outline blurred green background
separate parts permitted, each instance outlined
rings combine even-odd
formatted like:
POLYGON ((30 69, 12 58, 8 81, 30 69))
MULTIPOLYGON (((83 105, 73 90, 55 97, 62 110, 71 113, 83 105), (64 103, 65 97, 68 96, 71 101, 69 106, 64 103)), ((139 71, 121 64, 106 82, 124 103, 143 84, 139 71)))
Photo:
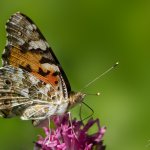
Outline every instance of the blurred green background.
MULTIPOLYGON (((150 150, 150 140, 150 91, 150 7, 150 0, 144 0, 143 1, 133 0, 128 1, 122 0, 71 0, 31 0, 33 1, 25 0, 0 0, 0 48, 2 54, 6 41, 6 32, 4 27, 6 22, 11 15, 16 12, 19 11, 29 16, 39 27, 61 63, 69 79, 72 86, 72 89, 77 91, 94 78, 114 64, 118 60, 120 63, 119 67, 94 83, 94 84, 85 90, 86 93, 91 93, 102 92, 99 97, 93 96, 89 96, 84 100, 90 107, 94 109, 94 118, 100 117, 101 125, 107 125, 107 131, 104 137, 104 142, 107 146, 106 150, 150 150)), ((33 127, 30 121, 22 121, 18 118, 11 119, 0 119, 0 150, 29 150, 33 149, 33 142, 41 132, 41 130, 33 127)), ((86 116, 91 112, 86 108, 82 111, 83 116, 86 116)), ((74 116, 78 114, 78 110, 74 110, 74 116)))

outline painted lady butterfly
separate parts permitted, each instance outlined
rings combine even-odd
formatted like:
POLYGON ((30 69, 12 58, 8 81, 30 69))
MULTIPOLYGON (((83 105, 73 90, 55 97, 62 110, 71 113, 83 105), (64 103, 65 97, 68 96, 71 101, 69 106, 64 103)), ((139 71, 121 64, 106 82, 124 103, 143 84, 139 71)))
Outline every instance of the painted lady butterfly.
POLYGON ((66 112, 77 104, 83 101, 85 94, 80 92, 72 92, 70 85, 66 76, 59 62, 43 36, 40 31, 30 18, 21 13, 18 12, 12 15, 6 24, 7 36, 8 41, 4 51, 2 55, 3 63, 3 67, 0 68, 0 116, 6 118, 14 116, 20 116, 22 120, 33 120, 33 124, 36 125, 34 122, 43 120, 54 115, 60 115, 66 112))

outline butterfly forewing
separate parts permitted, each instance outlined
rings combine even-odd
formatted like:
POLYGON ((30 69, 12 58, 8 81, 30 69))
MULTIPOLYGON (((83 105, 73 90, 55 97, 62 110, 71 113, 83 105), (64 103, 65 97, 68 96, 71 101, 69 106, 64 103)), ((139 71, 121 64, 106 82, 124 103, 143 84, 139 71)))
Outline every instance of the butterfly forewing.
POLYGON ((31 73, 39 79, 46 83, 48 83, 52 85, 55 90, 61 90, 59 91, 63 92, 63 96, 66 98, 68 97, 67 93, 71 91, 70 85, 66 76, 61 66, 56 57, 38 28, 37 27, 33 22, 33 21, 23 14, 19 13, 15 13, 17 14, 12 15, 6 24, 7 35, 7 39, 8 41, 6 46, 2 57, 3 59, 3 66, 8 65, 12 65, 12 66, 21 68, 31 73))

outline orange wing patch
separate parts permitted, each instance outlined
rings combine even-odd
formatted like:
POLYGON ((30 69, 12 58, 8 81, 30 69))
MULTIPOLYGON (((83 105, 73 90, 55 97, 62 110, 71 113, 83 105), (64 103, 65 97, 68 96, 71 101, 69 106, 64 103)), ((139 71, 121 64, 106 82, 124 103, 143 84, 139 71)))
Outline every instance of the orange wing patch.
POLYGON ((13 47, 10 51, 9 64, 15 67, 19 67, 24 69, 31 73, 39 79, 46 83, 48 83, 52 84, 53 87, 57 86, 57 85, 59 81, 58 73, 57 68, 55 68, 50 64, 49 63, 41 64, 40 61, 41 60, 43 56, 39 53, 34 52, 34 53, 31 51, 21 52, 20 48, 17 48, 13 47))
POLYGON ((45 77, 36 72, 31 72, 32 74, 42 81, 46 83, 50 83, 53 87, 57 86, 57 85, 59 81, 59 80, 58 76, 54 76, 53 74, 55 73, 50 73, 46 76, 45 77))
POLYGON ((40 60, 42 56, 41 55, 37 53, 33 53, 30 51, 28 51, 24 53, 21 52, 20 49, 13 47, 14 48, 10 49, 10 56, 9 61, 10 65, 17 67, 23 66, 22 67, 26 68, 27 71, 27 68, 29 72, 33 71, 37 72, 39 69, 40 66, 41 68, 41 64, 39 63, 39 59, 40 60), (30 65, 30 69, 29 71, 29 67, 30 65))

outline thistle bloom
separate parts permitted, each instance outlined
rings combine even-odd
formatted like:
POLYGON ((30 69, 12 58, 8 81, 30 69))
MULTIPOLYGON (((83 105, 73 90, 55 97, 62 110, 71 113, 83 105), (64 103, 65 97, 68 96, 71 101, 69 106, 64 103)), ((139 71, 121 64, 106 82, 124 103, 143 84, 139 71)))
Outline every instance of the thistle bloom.
POLYGON ((100 119, 92 120, 94 119, 89 119, 87 123, 84 126, 82 122, 83 121, 78 121, 75 119, 71 120, 70 121, 68 113, 63 116, 56 116, 51 119, 53 120, 55 127, 55 129, 51 129, 51 131, 49 131, 49 128, 44 127, 44 129, 46 136, 45 138, 41 136, 39 136, 39 138, 37 142, 35 144, 35 150, 94 150, 92 149, 99 150, 105 150, 105 146, 103 144, 102 138, 106 130, 106 128, 104 127, 100 127, 99 120, 100 119), (89 129, 94 125, 95 124, 96 124, 98 128, 98 130, 96 133, 92 134, 88 134, 89 129))

